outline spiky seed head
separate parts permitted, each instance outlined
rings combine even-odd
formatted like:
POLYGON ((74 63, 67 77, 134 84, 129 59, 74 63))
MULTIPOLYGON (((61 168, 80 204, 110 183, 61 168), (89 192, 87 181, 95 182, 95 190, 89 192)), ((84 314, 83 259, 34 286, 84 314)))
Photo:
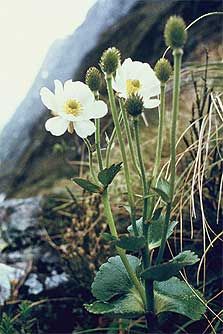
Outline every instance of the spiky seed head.
POLYGON ((171 16, 168 20, 165 27, 164 34, 166 45, 171 47, 173 49, 179 48, 183 48, 184 45, 187 39, 187 31, 185 30, 186 26, 184 20, 179 16, 171 16))
POLYGON ((101 74, 99 70, 95 67, 90 67, 87 71, 85 81, 86 83, 93 92, 98 92, 100 90, 101 82, 101 74))
POLYGON ((158 60, 156 64, 154 69, 157 77, 160 81, 162 83, 166 83, 168 80, 172 72, 172 68, 169 62, 169 61, 164 58, 160 58, 162 59, 158 60))
POLYGON ((119 65, 121 60, 121 56, 120 52, 117 48, 113 47, 112 47, 110 48, 109 48, 103 52, 100 62, 100 66, 103 72, 109 75, 114 74, 116 71, 119 65))
POLYGON ((126 100, 125 104, 125 108, 128 114, 132 115, 130 116, 136 117, 141 114, 144 110, 143 98, 140 95, 136 94, 131 94, 126 100))

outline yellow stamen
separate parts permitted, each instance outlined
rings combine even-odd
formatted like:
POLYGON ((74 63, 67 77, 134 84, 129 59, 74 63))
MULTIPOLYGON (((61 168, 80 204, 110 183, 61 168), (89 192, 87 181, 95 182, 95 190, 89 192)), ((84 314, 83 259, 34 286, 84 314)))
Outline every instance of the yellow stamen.
POLYGON ((69 99, 69 101, 68 99, 64 105, 64 109, 65 113, 75 116, 77 116, 81 113, 83 108, 82 107, 81 103, 77 100, 73 99, 69 99))
POLYGON ((130 80, 130 79, 126 81, 126 87, 127 93, 128 95, 135 94, 138 92, 141 86, 140 81, 138 80, 130 80))

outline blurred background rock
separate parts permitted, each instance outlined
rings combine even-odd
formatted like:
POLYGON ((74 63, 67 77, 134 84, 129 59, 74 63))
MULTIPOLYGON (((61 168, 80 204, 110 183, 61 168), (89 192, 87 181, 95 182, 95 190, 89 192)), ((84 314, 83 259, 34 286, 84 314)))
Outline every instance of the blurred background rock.
MULTIPOLYGON (((173 14, 181 15, 188 24, 198 17, 208 12, 222 10, 222 0, 203 1, 195 0, 178 1, 174 0, 159 1, 151 0, 144 1, 132 0, 100 0, 90 10, 84 22, 74 33, 63 40, 56 41, 50 49, 31 88, 21 104, 14 113, 12 117, 0 134, 0 193, 4 193, 10 197, 32 196, 50 190, 63 176, 72 177, 76 171, 52 151, 54 144, 61 143, 61 139, 52 136, 44 130, 44 122, 49 114, 44 108, 39 97, 39 90, 43 85, 53 90, 53 80, 58 79, 64 81, 71 78, 75 80, 84 80, 86 70, 93 65, 97 65, 103 50, 110 46, 116 46, 121 50, 122 58, 131 57, 140 61, 149 62, 152 66, 165 50, 165 46, 163 38, 163 31, 165 23, 168 17, 173 14), (48 73, 47 79, 43 79, 43 71, 48 73)), ((222 39, 221 18, 217 16, 213 16, 202 21, 191 29, 184 57, 184 62, 201 59, 201 54, 205 46, 219 60, 221 56, 222 39)), ((62 137, 68 145, 75 142, 75 149, 72 153, 72 160, 80 160, 81 150, 77 137, 67 135, 62 137)))

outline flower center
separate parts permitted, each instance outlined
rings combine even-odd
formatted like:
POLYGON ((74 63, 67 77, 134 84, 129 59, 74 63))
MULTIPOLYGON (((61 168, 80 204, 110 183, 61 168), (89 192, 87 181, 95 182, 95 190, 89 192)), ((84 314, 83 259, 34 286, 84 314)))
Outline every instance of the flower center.
POLYGON ((141 86, 140 81, 138 80, 132 80, 128 79, 126 82, 126 87, 127 93, 128 95, 135 94, 138 92, 141 86))
POLYGON ((82 107, 81 103, 77 100, 75 99, 70 99, 66 101, 64 105, 64 110, 66 114, 71 114, 69 115, 77 116, 81 113, 83 108, 82 107))

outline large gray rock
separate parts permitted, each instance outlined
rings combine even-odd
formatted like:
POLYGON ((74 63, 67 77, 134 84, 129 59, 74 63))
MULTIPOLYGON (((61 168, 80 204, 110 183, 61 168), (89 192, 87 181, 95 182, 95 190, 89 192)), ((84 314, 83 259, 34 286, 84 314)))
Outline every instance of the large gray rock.
MULTIPOLYGON (((0 268, 6 264, 12 267, 10 274, 10 280, 16 279, 18 280, 22 278, 24 281, 24 286, 28 288, 27 295, 37 295, 45 291, 55 289, 59 286, 68 282, 68 275, 62 269, 60 258, 57 252, 44 241, 45 231, 41 226, 40 222, 43 214, 43 210, 42 206, 45 201, 40 197, 32 197, 34 198, 6 200, 0 204, 0 245, 3 245, 0 255, 0 268), (41 264, 44 268, 45 274, 36 272, 36 267, 41 264), (57 272, 59 267, 60 273, 57 272)), ((1 296, 0 303, 1 305, 1 296)))
MULTIPOLYGON (((48 188, 63 175, 70 177, 75 172, 72 168, 66 165, 62 159, 52 155, 52 146, 61 139, 52 136, 44 130, 44 121, 48 116, 48 112, 44 113, 44 109, 39 97, 39 90, 43 85, 53 89, 53 79, 65 80, 71 78, 78 80, 83 80, 87 67, 97 64, 103 50, 109 46, 114 45, 121 49, 123 57, 131 56, 135 59, 149 62, 153 64, 162 54, 165 49, 163 37, 163 31, 166 20, 172 14, 181 14, 188 23, 204 13, 221 10, 222 0, 207 1, 181 0, 154 1, 148 0, 99 0, 89 12, 85 21, 73 34, 64 40, 56 41, 50 49, 46 58, 34 83, 24 100, 0 135, 0 193, 4 192, 9 196, 31 196, 38 193, 40 188, 48 188)), ((184 61, 193 59, 193 51, 202 43, 206 44, 210 41, 216 44, 221 43, 221 23, 220 18, 215 16, 203 21, 193 28, 185 50, 184 61)), ((76 145, 75 153, 72 151, 72 158, 76 160, 80 158, 81 148, 76 137, 66 135, 64 138, 67 143, 76 145)))
MULTIPOLYGON (((70 333, 80 321, 79 315, 85 324, 86 319, 84 314, 83 303, 91 300, 90 287, 93 277, 93 272, 111 255, 111 248, 100 238, 100 233, 105 231, 107 227, 102 216, 99 197, 85 199, 81 204, 70 198, 66 198, 61 195, 48 198, 35 197, 24 199, 16 199, 3 201, 0 206, 0 305, 10 297, 10 281, 14 280, 13 296, 20 300, 28 300, 32 301, 41 300, 48 301, 39 308, 35 308, 33 317, 38 319, 40 329, 38 333, 70 333), (66 209, 70 213, 68 217, 64 214, 66 209), (68 321, 59 321, 65 317, 68 321), (93 207, 89 209, 89 202, 93 207), (97 224, 91 224, 96 220, 97 224)), ((7 311, 6 305, 3 312, 7 311)))
MULTIPOLYGON (((33 151, 39 146, 43 139, 45 134, 44 130, 41 136, 33 140, 33 132, 39 121, 44 119, 43 108, 39 95, 40 87, 46 86, 53 89, 53 79, 58 79, 63 81, 74 77, 80 66, 85 56, 98 44, 101 34, 127 14, 130 9, 138 0, 116 0, 110 1, 104 0, 100 0, 90 10, 84 23, 70 36, 63 40, 58 40, 52 45, 40 70, 34 82, 27 95, 12 117, 9 122, 3 130, 0 136, 0 177, 5 177, 11 174, 14 170, 22 156, 27 153, 26 150, 33 151)), ((0 188, 0 192, 4 190, 5 186, 4 179, 0 188)))

